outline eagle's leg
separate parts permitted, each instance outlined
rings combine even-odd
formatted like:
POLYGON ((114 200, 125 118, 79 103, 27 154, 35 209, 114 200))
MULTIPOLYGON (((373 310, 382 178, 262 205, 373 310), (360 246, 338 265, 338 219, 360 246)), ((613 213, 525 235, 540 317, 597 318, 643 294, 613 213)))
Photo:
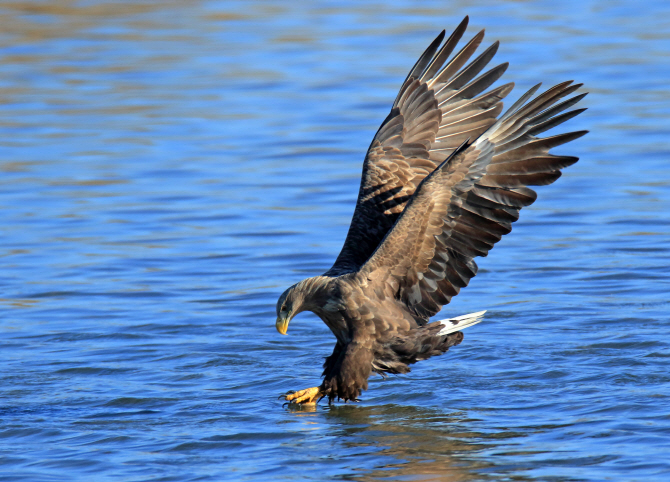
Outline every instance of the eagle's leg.
POLYGON ((293 392, 295 391, 290 391, 283 395, 285 400, 292 404, 299 404, 304 405, 311 404, 315 404, 322 398, 327 394, 323 391, 322 391, 321 387, 313 387, 293 392))

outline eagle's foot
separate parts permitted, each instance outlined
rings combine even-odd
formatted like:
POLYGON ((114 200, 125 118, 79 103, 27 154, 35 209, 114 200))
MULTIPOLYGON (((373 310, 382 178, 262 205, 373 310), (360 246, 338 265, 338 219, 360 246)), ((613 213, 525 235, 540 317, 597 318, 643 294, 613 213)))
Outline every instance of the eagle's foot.
POLYGON ((321 389, 320 387, 313 387, 302 390, 296 391, 290 391, 279 397, 282 398, 282 397, 290 404, 298 404, 302 405, 315 404, 322 398, 326 395, 321 389))

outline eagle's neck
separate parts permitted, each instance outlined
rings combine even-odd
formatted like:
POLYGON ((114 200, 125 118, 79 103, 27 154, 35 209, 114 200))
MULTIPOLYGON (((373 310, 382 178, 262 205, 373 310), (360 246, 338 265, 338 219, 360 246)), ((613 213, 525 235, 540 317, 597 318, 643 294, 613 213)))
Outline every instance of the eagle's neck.
POLYGON ((318 277, 309 278, 299 283, 304 294, 302 310, 306 310, 311 311, 321 318, 324 323, 329 327, 334 334, 341 342, 346 343, 350 341, 350 331, 344 315, 345 309, 342 296, 340 283, 338 282, 337 278, 328 276, 316 276, 318 277))
POLYGON ((309 311, 316 312, 328 298, 329 283, 332 278, 324 276, 317 276, 315 277, 305 279, 298 283, 295 288, 299 294, 301 301, 300 311, 309 311))

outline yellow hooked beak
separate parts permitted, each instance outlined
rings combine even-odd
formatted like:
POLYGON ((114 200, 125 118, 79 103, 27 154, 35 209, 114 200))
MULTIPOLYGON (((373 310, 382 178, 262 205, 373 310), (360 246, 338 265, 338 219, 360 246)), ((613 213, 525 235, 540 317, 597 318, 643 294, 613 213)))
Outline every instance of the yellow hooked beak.
POLYGON ((282 335, 286 335, 290 319, 290 313, 286 312, 281 312, 279 316, 277 317, 276 326, 277 331, 282 335))

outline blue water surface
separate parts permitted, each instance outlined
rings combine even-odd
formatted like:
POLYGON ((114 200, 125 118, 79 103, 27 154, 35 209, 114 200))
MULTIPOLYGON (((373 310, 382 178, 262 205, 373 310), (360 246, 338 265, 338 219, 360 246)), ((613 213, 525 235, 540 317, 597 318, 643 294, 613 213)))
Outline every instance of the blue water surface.
POLYGON ((670 4, 665 0, 634 1, 360 1, 34 1, 0 1, 0 256, 0 481, 166 481, 273 480, 428 481, 670 481, 670 216, 670 4), (374 377, 360 404, 320 405, 316 411, 289 411, 276 398, 281 393, 318 384, 322 359, 331 352, 335 338, 313 314, 298 315, 283 338, 274 329, 275 300, 287 286, 328 269, 339 252, 353 211, 364 153, 411 65, 440 29, 452 30, 467 13, 472 18, 468 36, 485 27, 488 41, 501 40, 497 61, 511 63, 503 80, 517 82, 511 100, 540 80, 546 87, 570 78, 585 84, 587 111, 561 130, 591 129, 591 134, 555 151, 582 158, 556 184, 538 189, 540 197, 486 259, 481 259, 479 276, 442 312, 443 317, 487 309, 487 321, 465 332, 465 342, 445 355, 418 364, 409 375, 382 380, 374 377))

